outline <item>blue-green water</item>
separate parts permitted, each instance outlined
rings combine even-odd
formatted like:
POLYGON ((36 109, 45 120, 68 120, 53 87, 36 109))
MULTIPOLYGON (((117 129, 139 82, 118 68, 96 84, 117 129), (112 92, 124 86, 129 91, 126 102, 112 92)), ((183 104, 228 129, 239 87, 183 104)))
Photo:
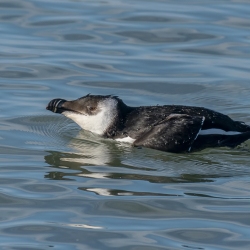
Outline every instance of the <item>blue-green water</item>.
POLYGON ((184 1, 162 0, 148 1, 144 0, 124 1, 115 0, 101 1, 67 0, 56 1, 42 0, 1 0, 0 5, 0 145, 0 249, 122 249, 126 250, 193 249, 250 249, 250 141, 234 149, 223 148, 206 150, 190 154, 173 154, 147 149, 139 149, 100 138, 82 130, 68 119, 45 110, 47 103, 54 98, 74 99, 87 94, 117 94, 128 104, 134 106, 164 104, 181 104, 203 106, 225 113, 236 119, 250 123, 250 2, 245 0, 231 1, 196 0, 184 1))

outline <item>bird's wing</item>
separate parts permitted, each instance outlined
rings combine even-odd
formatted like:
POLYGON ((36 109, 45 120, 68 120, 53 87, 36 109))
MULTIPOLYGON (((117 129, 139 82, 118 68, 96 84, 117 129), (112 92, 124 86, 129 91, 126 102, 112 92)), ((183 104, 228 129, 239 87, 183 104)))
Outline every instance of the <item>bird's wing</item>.
POLYGON ((146 132, 135 141, 134 144, 136 146, 142 146, 170 152, 177 152, 190 151, 194 141, 197 137, 202 126, 205 118, 202 116, 192 116, 184 114, 172 114, 165 119, 160 122, 153 125, 151 129, 146 132))

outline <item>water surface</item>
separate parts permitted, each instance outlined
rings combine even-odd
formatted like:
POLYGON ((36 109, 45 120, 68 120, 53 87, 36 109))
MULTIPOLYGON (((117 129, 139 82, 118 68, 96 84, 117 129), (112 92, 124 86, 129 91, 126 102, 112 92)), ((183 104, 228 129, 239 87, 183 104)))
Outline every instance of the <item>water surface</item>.
POLYGON ((228 114, 233 118, 250 124, 250 63, 250 47, 249 43, 250 11, 249 1, 240 0, 236 1, 170 1, 120 1, 116 0, 100 1, 68 0, 58 1, 38 0, 0 1, 0 54, 1 58, 0 77, 0 249, 151 249, 250 249, 250 170, 249 161, 250 145, 249 141, 234 149, 209 149, 190 154, 172 154, 144 148, 140 149, 101 138, 82 130, 68 119, 45 110, 47 103, 54 98, 74 99, 87 94, 114 94, 120 96, 130 106, 165 104, 179 104, 203 106, 228 114))

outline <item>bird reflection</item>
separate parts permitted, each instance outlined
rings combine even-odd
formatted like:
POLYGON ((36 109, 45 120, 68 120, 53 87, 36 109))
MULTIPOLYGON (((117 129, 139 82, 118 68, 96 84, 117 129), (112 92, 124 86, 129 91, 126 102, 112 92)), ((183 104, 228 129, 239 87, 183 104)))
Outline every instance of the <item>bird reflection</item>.
MULTIPOLYGON (((134 148, 124 143, 118 143, 111 140, 105 140, 86 131, 80 131, 79 134, 69 140, 68 146, 74 152, 68 152, 48 151, 48 155, 45 156, 45 162, 58 170, 56 171, 51 171, 46 174, 45 178, 60 180, 74 180, 78 177, 98 179, 105 179, 134 180, 147 181, 151 183, 172 183, 195 182, 211 182, 212 175, 208 175, 187 173, 185 170, 185 166, 189 166, 191 164, 198 164, 187 155, 180 155, 177 159, 174 154, 156 151, 157 150, 134 148), (179 173, 181 165, 184 170, 179 173)), ((120 190, 114 193, 122 193, 120 190)), ((96 193, 96 190, 88 189, 91 190, 96 193)))

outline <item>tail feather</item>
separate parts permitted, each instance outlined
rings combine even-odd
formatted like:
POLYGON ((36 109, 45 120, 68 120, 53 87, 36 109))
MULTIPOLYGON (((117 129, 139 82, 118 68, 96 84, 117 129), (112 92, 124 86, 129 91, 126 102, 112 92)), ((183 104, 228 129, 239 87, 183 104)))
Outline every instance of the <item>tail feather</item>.
POLYGON ((229 135, 225 137, 227 138, 223 138, 220 142, 221 146, 235 147, 247 140, 250 139, 250 132, 245 132, 240 134, 234 135, 229 135))
POLYGON ((235 147, 239 145, 250 138, 250 131, 239 134, 233 135, 209 134, 211 135, 199 135, 192 145, 192 150, 200 150, 209 147, 235 147))

